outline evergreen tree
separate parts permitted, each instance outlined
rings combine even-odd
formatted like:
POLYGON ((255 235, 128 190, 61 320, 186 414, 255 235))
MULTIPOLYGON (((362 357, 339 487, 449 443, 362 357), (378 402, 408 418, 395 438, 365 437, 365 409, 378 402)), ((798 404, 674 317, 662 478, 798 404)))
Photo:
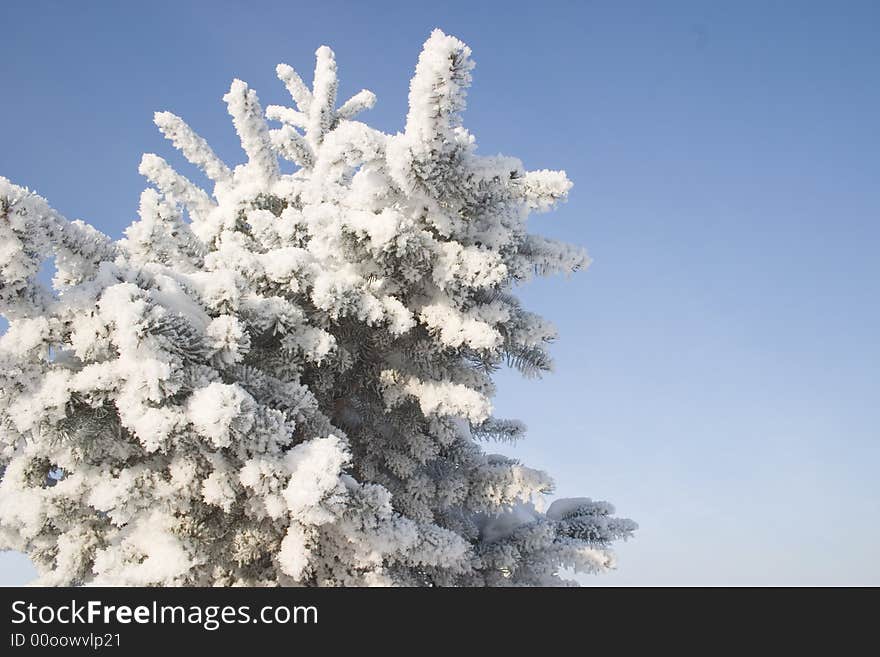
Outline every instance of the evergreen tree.
POLYGON ((493 372, 507 364, 532 377, 552 367, 546 346, 555 336, 553 325, 523 308, 511 290, 532 276, 575 271, 588 263, 582 250, 526 232, 526 218, 563 200, 571 185, 562 171, 526 171, 516 158, 479 156, 460 118, 473 65, 467 45, 436 30, 425 44, 412 79, 405 132, 388 136, 353 118, 376 101, 366 90, 338 105, 336 63, 331 49, 320 47, 311 90, 289 65, 276 68, 295 105, 261 107, 254 91, 236 79, 224 98, 248 161, 231 169, 177 115, 159 111, 154 121, 167 138, 214 183, 213 194, 202 190, 156 155, 144 155, 139 170, 155 187, 142 192, 138 219, 116 243, 85 223, 64 219, 39 196, 0 177, 0 311, 10 323, 0 342, 0 547, 28 553, 40 571, 42 585, 542 585, 566 583, 559 571, 599 572, 613 565, 610 542, 630 535, 636 524, 614 517, 610 504, 583 499, 558 500, 542 510, 553 481, 545 474, 482 449, 482 441, 519 439, 525 429, 519 422, 492 417, 493 372), (42 262, 51 256, 57 266, 51 290, 36 278, 42 262), (279 157, 296 164, 295 174, 281 173, 279 157))

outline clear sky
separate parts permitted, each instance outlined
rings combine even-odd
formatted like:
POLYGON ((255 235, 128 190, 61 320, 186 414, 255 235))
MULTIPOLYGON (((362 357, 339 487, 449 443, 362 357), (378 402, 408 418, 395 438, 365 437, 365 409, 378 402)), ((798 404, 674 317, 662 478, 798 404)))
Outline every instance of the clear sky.
MULTIPOLYGON (((596 262, 584 274, 530 284, 521 291, 528 305, 558 323, 557 372, 538 382, 500 376, 497 415, 519 417, 531 428, 527 439, 509 452, 556 475, 559 495, 607 499, 642 526, 634 539, 619 549, 619 571, 586 581, 595 584, 880 584, 880 383, 880 184, 880 4, 873 2, 533 2, 126 2, 5 2, 1 6, 0 174, 34 188, 68 217, 85 219, 116 238, 133 218, 143 182, 136 169, 142 151, 182 163, 151 122, 152 111, 165 108, 182 116, 230 163, 243 158, 221 98, 233 76, 249 81, 265 104, 287 101, 273 67, 284 60, 309 78, 316 46, 328 44, 337 52, 344 98, 366 86, 380 101, 363 119, 391 133, 403 126, 408 80, 429 30, 437 26, 469 43, 477 63, 465 123, 477 136, 480 153, 518 155, 529 168, 564 168, 575 183, 570 201, 556 213, 534 217, 533 230, 585 245, 596 262)), ((22 557, 0 555, 0 584, 22 583, 33 574, 22 557)))

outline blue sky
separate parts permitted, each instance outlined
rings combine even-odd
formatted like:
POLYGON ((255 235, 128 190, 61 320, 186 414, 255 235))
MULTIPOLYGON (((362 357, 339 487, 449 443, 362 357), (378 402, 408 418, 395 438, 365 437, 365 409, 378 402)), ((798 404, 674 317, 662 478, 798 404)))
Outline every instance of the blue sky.
MULTIPOLYGON (((605 585, 880 584, 880 441, 879 259, 880 233, 880 85, 880 5, 870 2, 481 2, 375 2, 49 3, 3 2, 0 48, 4 102, 0 104, 0 174, 34 188, 68 217, 85 219, 116 238, 133 218, 143 181, 136 171, 141 152, 156 152, 185 168, 151 122, 152 111, 165 108, 182 116, 230 163, 243 158, 221 99, 233 76, 250 82, 265 104, 286 100, 273 66, 284 60, 309 77, 316 47, 325 43, 337 51, 344 98, 366 86, 380 101, 363 119, 388 132, 403 128, 407 87, 422 41, 437 26, 469 43, 477 63, 465 123, 477 136, 480 152, 518 155, 529 168, 563 168, 575 183, 570 201, 556 213, 534 217, 533 230, 585 245, 596 262, 587 273, 529 284, 521 292, 528 305, 557 322, 556 373, 536 383, 505 372, 499 379, 497 414, 523 418, 531 434, 510 453, 556 476, 559 494, 607 499, 642 526, 635 539, 619 548, 619 571, 586 582, 605 585)), ((32 576, 22 557, 0 555, 0 583, 22 583, 32 576)))

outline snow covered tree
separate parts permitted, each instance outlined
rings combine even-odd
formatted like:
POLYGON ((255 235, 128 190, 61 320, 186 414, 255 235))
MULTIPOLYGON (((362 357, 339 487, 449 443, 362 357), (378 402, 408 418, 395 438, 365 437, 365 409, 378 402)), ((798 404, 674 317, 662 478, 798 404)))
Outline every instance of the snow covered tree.
POLYGON ((389 136, 353 119, 376 101, 366 90, 339 104, 334 53, 320 47, 311 90, 290 66, 277 66, 295 107, 261 106, 253 89, 236 79, 224 98, 248 162, 230 169, 179 116, 159 111, 154 120, 166 137, 213 182, 212 194, 201 189, 156 155, 144 155, 139 170, 154 186, 141 195, 138 219, 116 243, 85 223, 67 220, 35 194, 0 177, 0 311, 10 324, 0 343, 0 547, 28 553, 46 585, 550 585, 566 583, 559 571, 599 572, 612 566, 611 542, 630 535, 636 524, 614 517, 610 504, 583 499, 558 500, 543 511, 552 482, 548 475, 482 449, 484 440, 516 440, 525 430, 519 422, 492 417, 493 372, 507 364, 532 377, 551 368, 546 346, 556 335, 550 323, 523 308, 511 290, 532 276, 575 271, 588 263, 581 250, 526 232, 526 218, 563 200, 571 185, 562 171, 526 171, 516 158, 478 156, 460 117, 473 66, 468 46, 438 30, 426 41, 411 83, 405 132, 389 136), (51 290, 37 278, 41 263, 53 257, 56 269, 51 290), (295 173, 282 173, 279 158, 295 163, 295 173))

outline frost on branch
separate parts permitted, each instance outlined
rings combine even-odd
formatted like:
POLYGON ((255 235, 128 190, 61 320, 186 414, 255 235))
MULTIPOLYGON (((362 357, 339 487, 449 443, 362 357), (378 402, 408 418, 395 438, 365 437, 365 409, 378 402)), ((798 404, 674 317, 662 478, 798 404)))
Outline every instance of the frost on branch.
POLYGON ((571 185, 563 172, 525 170, 516 158, 479 156, 461 118, 473 66, 467 46, 437 30, 425 44, 412 81, 405 132, 387 136, 354 119, 376 101, 366 89, 339 103, 335 54, 320 47, 311 90, 290 66, 276 69, 294 105, 261 107, 255 91, 236 79, 224 97, 247 162, 229 168, 193 129, 169 111, 154 115, 158 128, 214 185, 204 191, 157 155, 145 154, 139 170, 154 185, 141 194, 138 219, 116 243, 84 223, 65 219, 38 196, 0 177, 0 310, 10 326, 0 340, 0 547, 24 551, 35 561, 44 584, 177 585, 541 585, 562 583, 560 569, 595 573, 613 565, 609 544, 630 535, 636 525, 614 517, 610 505, 585 499, 558 501, 541 512, 552 482, 546 474, 481 449, 490 440, 518 441, 526 431, 520 422, 492 417, 493 372, 505 363, 532 377, 553 366, 545 347, 556 336, 552 324, 523 308, 511 290, 530 276, 574 271, 588 264, 583 251, 526 232, 526 218, 563 200, 571 185), (50 290, 36 278, 41 262, 54 257, 57 271, 50 290), (279 157, 295 163, 295 173, 282 173, 279 157))

